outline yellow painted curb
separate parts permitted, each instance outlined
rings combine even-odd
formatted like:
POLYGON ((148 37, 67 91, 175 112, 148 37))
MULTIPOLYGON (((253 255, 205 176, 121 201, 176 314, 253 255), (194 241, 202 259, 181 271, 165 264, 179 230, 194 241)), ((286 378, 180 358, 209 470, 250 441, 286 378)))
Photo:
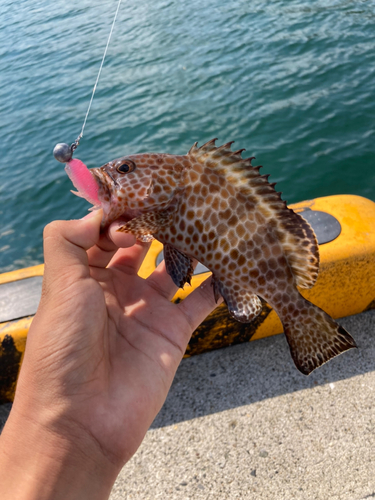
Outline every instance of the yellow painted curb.
MULTIPOLYGON (((19 370, 22 362, 26 344, 27 334, 34 316, 30 316, 16 320, 0 323, 0 404, 11 401, 13 401, 19 370)), ((0 277, 0 285, 38 276, 43 276, 44 270, 44 264, 39 265, 1 274, 0 277)))
POLYGON ((5 273, 0 274, 0 285, 3 284, 37 276, 43 276, 44 272, 44 264, 38 265, 5 273))
MULTIPOLYGON (((356 314, 375 307, 375 203, 362 197, 350 195, 323 197, 289 206, 302 214, 307 210, 321 211, 334 216, 341 225, 341 232, 337 238, 320 246, 320 272, 316 285, 310 290, 300 290, 303 295, 335 318, 356 314)), ((218 307, 193 334, 186 351, 186 357, 222 347, 274 335, 282 332, 282 325, 277 315, 268 304, 264 303, 261 314, 250 324, 239 323, 230 316, 225 305, 218 307)), ((26 336, 32 320, 32 316, 0 324, 0 403, 12 400, 26 342, 26 336)), ((36 276, 43 276, 44 266, 40 265, 0 275, 0 285, 36 276)), ((156 260, 162 249, 162 244, 154 241, 138 274, 145 278, 151 274, 156 266, 156 260)), ((181 301, 211 275, 207 272, 192 277, 192 286, 186 285, 184 290, 179 290, 173 300, 181 301)))

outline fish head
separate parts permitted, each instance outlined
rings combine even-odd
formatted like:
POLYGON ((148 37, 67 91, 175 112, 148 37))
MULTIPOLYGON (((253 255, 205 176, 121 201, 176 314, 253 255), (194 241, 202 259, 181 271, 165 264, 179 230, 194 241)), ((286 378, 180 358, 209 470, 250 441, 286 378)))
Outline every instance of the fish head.
POLYGON ((183 187, 184 167, 175 155, 151 153, 126 156, 113 160, 98 168, 90 169, 99 187, 97 195, 100 206, 103 210, 103 219, 102 226, 104 227, 120 217, 126 220, 131 220, 145 212, 164 209, 168 207, 178 195, 183 187))

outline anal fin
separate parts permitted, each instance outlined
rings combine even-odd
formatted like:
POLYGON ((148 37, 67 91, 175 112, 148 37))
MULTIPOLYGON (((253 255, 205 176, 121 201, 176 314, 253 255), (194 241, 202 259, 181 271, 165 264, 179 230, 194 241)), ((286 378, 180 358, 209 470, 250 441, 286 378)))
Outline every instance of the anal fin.
POLYGON ((175 285, 182 289, 186 282, 187 283, 190 284, 192 275, 194 271, 193 264, 193 260, 187 255, 168 244, 164 244, 164 258, 167 272, 171 277, 175 285))
POLYGON ((217 302, 219 295, 221 295, 227 305, 230 314, 238 321, 244 323, 248 323, 254 320, 260 313, 262 309, 262 303, 257 295, 249 291, 243 289, 235 290, 236 284, 230 280, 226 279, 224 282, 213 277, 212 280, 212 284, 214 291, 215 301, 217 302))

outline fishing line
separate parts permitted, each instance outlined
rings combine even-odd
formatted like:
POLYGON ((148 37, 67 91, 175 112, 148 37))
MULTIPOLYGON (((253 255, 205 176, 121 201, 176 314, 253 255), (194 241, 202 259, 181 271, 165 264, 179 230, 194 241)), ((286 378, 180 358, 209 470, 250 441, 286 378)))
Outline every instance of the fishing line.
POLYGON ((86 114, 84 120, 82 128, 80 133, 76 140, 70 146, 64 143, 60 143, 55 146, 53 153, 56 159, 61 162, 65 163, 71 159, 74 151, 78 146, 81 139, 82 139, 84 130, 91 107, 98 83, 102 70, 107 52, 117 17, 122 0, 118 0, 117 8, 114 17, 104 52, 101 62, 97 77, 92 92, 91 97, 86 114))

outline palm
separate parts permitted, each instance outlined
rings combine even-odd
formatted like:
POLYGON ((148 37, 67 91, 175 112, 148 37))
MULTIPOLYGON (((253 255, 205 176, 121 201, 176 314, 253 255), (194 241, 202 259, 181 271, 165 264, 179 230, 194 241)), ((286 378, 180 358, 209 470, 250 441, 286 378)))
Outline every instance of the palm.
MULTIPOLYGON (((92 227, 77 227, 76 244, 69 231, 65 241, 67 249, 61 262, 55 257, 60 244, 59 235, 46 239, 45 250, 46 269, 44 297, 30 331, 23 372, 25 379, 34 366, 38 367, 37 377, 41 387, 47 380, 49 395, 52 389, 60 413, 62 405, 69 424, 78 424, 78 428, 85 431, 118 463, 124 463, 136 450, 164 401, 193 330, 215 306, 211 287, 207 284, 196 290, 180 304, 170 302, 177 289, 161 264, 146 281, 136 274, 148 249, 143 243, 120 249, 105 236, 96 241, 91 233, 97 234, 92 227), (90 239, 98 242, 93 247, 90 239)), ((72 221, 63 223, 70 232, 83 222, 72 221)), ((40 393, 38 404, 43 403, 40 393)), ((23 385, 21 380, 19 393, 23 385)))
MULTIPOLYGON (((87 416, 97 413, 97 418, 90 421, 90 432, 98 434, 97 439, 101 439, 104 445, 113 451, 118 448, 117 454, 122 454, 121 444, 129 451, 129 435, 134 441, 134 452, 164 401, 178 365, 183 355, 191 330, 187 320, 183 313, 147 281, 118 269, 108 269, 105 276, 106 280, 101 286, 103 290, 98 290, 94 299, 98 307, 98 316, 107 317, 103 325, 98 318, 93 317, 91 321, 92 334, 92 363, 85 375, 90 382, 84 384, 86 403, 81 424, 87 425, 88 421, 87 416), (102 430, 108 426, 108 434, 102 430)), ((83 398, 80 391, 79 399, 83 398)))

